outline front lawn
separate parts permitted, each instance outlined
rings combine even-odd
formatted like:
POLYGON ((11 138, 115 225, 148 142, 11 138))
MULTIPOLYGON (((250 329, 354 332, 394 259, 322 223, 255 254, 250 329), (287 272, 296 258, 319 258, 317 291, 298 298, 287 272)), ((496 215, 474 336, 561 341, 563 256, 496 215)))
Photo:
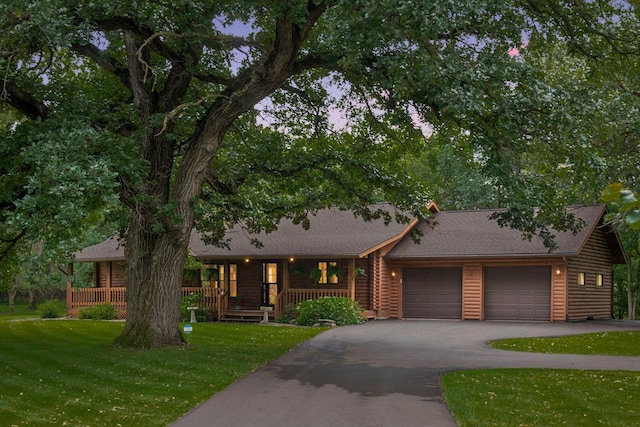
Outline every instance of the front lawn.
POLYGON ((626 356, 640 356, 640 331, 617 331, 615 332, 604 332, 584 334, 572 336, 533 338, 521 338, 496 341, 489 344, 494 348, 515 351, 545 353, 599 355, 626 356))
POLYGON ((66 320, 39 320, 35 321, 0 322, 0 410, 3 426, 30 426, 165 426, 195 406, 240 378, 322 331, 324 329, 279 326, 224 324, 194 324, 188 347, 145 351, 118 349, 110 345, 123 328, 123 322, 109 322, 66 320))
POLYGON ((594 371, 527 369, 492 369, 454 372, 444 375, 442 382, 445 392, 445 398, 460 427, 507 426, 618 426, 631 426, 640 424, 640 372, 620 371, 594 371))
MULTIPOLYGON (((595 371, 524 369, 491 369, 454 372, 445 374, 442 381, 446 401, 460 426, 553 426, 558 425, 581 426, 605 426, 636 425, 640 424, 640 372, 630 371, 595 371)), ((509 339, 489 343, 492 347, 505 350, 550 353, 632 356, 640 356, 640 331, 604 332, 562 337, 509 339)))

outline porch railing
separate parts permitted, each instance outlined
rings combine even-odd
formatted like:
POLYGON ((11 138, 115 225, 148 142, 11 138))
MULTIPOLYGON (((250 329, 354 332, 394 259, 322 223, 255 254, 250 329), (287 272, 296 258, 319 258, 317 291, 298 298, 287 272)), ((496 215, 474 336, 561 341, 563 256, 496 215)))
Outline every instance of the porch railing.
POLYGON ((90 307, 96 306, 107 303, 111 304, 114 308, 117 314, 118 318, 126 318, 126 288, 122 287, 115 287, 113 288, 73 288, 69 289, 67 298, 68 302, 68 315, 75 318, 79 317, 79 310, 90 307))
MULTIPOLYGON (((78 318, 80 309, 108 303, 113 306, 119 319, 125 319, 127 307, 126 300, 126 287, 115 287, 113 288, 72 288, 68 290, 68 313, 69 317, 78 318)), ((228 299, 224 290, 216 288, 190 287, 181 287, 181 298, 195 294, 200 294, 202 297, 199 303, 204 308, 215 308, 218 316, 221 316, 228 307, 228 299)))
MULTIPOLYGON (((108 303, 112 305, 116 311, 118 318, 122 319, 126 318, 126 287, 116 287, 114 288, 69 288, 68 293, 68 316, 78 318, 80 309, 108 303)), ((333 296, 344 297, 352 297, 348 289, 286 289, 278 294, 274 309, 275 313, 282 313, 289 305, 295 305, 304 301, 333 296)), ((203 308, 215 308, 218 319, 223 317, 229 308, 229 295, 228 291, 218 288, 188 287, 181 287, 181 298, 194 294, 204 295, 198 304, 203 308)))
POLYGON ((324 297, 333 297, 333 296, 350 298, 351 296, 349 290, 345 289, 285 289, 279 293, 276 300, 275 311, 277 313, 282 313, 289 305, 295 305, 304 301, 318 299, 324 297))

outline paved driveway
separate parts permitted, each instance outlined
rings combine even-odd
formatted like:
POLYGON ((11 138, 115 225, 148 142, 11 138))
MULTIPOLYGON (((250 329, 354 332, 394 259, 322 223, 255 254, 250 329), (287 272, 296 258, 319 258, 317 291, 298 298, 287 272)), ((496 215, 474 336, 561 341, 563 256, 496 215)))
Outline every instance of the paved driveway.
POLYGON ((297 426, 431 426, 457 426, 443 401, 439 381, 440 375, 447 371, 478 368, 521 367, 640 370, 640 358, 601 356, 555 355, 510 352, 492 349, 486 345, 486 341, 512 337, 551 336, 630 329, 640 330, 640 323, 605 321, 573 323, 441 321, 376 321, 358 326, 336 328, 319 335, 261 369, 242 379, 193 410, 175 423, 173 427, 236 426, 297 426))

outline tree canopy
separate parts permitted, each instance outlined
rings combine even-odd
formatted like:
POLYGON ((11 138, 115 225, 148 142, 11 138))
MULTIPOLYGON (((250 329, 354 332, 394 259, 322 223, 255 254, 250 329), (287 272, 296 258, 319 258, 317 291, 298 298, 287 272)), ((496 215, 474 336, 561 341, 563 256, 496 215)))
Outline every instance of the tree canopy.
POLYGON ((442 141, 464 137, 488 182, 499 188, 507 210, 500 220, 522 230, 528 237, 539 233, 552 245, 547 222, 552 221, 557 229, 573 229, 578 226, 562 213, 568 191, 554 184, 559 177, 581 173, 596 162, 590 139, 582 130, 593 98, 584 96, 585 81, 568 71, 549 74, 545 59, 556 61, 545 49, 562 39, 567 58, 577 55, 591 61, 613 53, 632 56, 631 39, 638 34, 636 3, 596 1, 591 2, 483 0, 445 1, 218 1, 196 0, 99 2, 60 0, 35 1, 9 0, 0 4, 0 67, 2 78, 0 113, 15 117, 1 133, 0 259, 7 260, 23 241, 46 241, 53 247, 74 248, 83 230, 103 220, 104 206, 113 206, 114 199, 128 210, 121 222, 126 244, 129 316, 118 344, 142 347, 175 344, 182 341, 177 327, 180 283, 190 231, 196 226, 218 244, 225 226, 241 222, 250 230, 273 229, 284 216, 305 225, 307 214, 330 205, 351 209, 369 219, 383 213, 368 210, 372 202, 385 200, 416 215, 425 215, 425 201, 433 196, 410 172, 406 161, 424 151, 435 134, 442 141), (524 43, 531 54, 513 55, 524 43))

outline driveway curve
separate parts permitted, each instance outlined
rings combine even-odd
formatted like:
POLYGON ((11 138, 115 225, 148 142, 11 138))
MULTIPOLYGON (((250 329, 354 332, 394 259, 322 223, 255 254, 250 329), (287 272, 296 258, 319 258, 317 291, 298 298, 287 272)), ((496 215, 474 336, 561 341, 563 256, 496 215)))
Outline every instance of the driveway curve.
POLYGON ((640 370, 640 357, 566 355, 523 353, 491 349, 487 341, 508 338, 569 335, 603 331, 640 330, 640 322, 608 321, 595 321, 575 323, 399 320, 395 321, 373 321, 363 325, 335 328, 319 335, 257 371, 243 378, 194 409, 171 426, 178 427, 241 426, 288 427, 386 426, 390 425, 444 427, 457 426, 443 400, 439 377, 447 371, 484 368, 547 368, 640 370))

